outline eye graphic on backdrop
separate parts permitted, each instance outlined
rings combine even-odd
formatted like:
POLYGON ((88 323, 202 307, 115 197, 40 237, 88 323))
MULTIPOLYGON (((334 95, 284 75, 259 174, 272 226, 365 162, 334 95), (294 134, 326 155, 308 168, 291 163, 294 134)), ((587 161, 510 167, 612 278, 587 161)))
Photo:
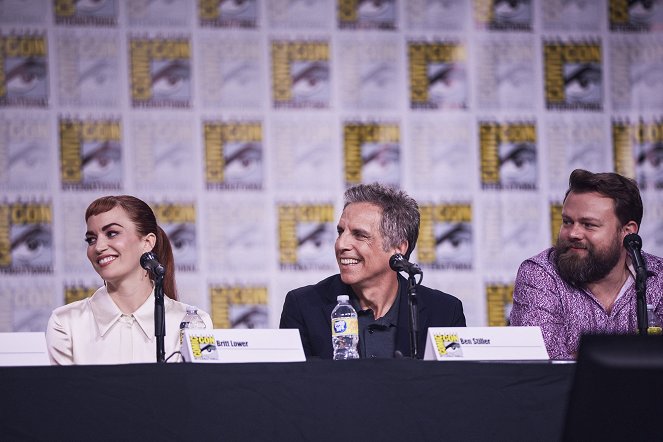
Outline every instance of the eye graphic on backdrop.
POLYGON ((573 151, 569 154, 568 163, 571 170, 578 168, 586 168, 590 170, 597 169, 602 169, 602 162, 604 155, 601 146, 593 144, 576 144, 573 151))
POLYGON ((12 171, 15 167, 25 171, 29 170, 44 162, 44 160, 41 156, 42 152, 41 146, 35 142, 28 142, 24 143, 12 143, 9 147, 9 170, 12 171))
POLYGON ((168 232, 168 236, 172 244, 176 262, 178 261, 195 262, 196 246, 195 226, 188 223, 183 223, 173 226, 173 229, 168 232))
POLYGON ((167 62, 164 66, 159 67, 153 74, 152 79, 153 93, 155 98, 171 96, 178 92, 189 79, 190 77, 190 68, 188 64, 180 61, 167 62))
POLYGON ((494 10, 495 20, 499 22, 518 22, 526 20, 530 17, 530 0, 496 0, 494 4, 494 10))
POLYGON ((651 19, 656 12, 657 4, 660 2, 657 0, 629 0, 628 12, 629 16, 632 22, 637 23, 649 23, 651 19))
POLYGON ((29 141, 25 142, 10 143, 8 147, 9 152, 8 167, 10 181, 15 181, 24 183, 31 182, 39 182, 45 180, 49 175, 48 169, 49 167, 49 159, 47 143, 41 145, 36 141, 29 141))
POLYGON ((564 75, 565 93, 569 103, 577 103, 575 102, 588 103, 599 101, 601 94, 601 70, 598 64, 594 63, 587 63, 585 64, 569 64, 564 66, 564 75))
POLYGON ((500 177, 502 184, 517 184, 534 185, 536 182, 536 149, 533 143, 523 142, 525 143, 504 143, 499 146, 500 156, 500 177))
POLYGON ((96 146, 92 144, 92 148, 86 144, 84 147, 84 154, 82 160, 82 170, 83 174, 86 179, 99 179, 108 175, 114 171, 121 160, 121 148, 118 142, 114 141, 106 141, 96 146))
POLYGON ((472 257, 472 234, 471 225, 467 222, 460 222, 456 223, 439 223, 435 225, 436 251, 436 257, 439 262, 453 264, 470 264, 472 257))
POLYGON ((231 314, 231 328, 245 328, 249 329, 260 328, 266 328, 268 325, 268 317, 266 309, 266 306, 231 306, 232 313, 231 314))
POLYGON ((14 226, 12 233, 16 232, 18 234, 12 236, 11 246, 12 260, 15 265, 34 265, 46 261, 50 261, 50 257, 52 245, 52 236, 50 230, 42 225, 30 225, 20 230, 18 226, 14 226))
POLYGON ((6 85, 8 94, 24 95, 36 88, 39 84, 45 81, 46 73, 46 66, 44 60, 33 58, 28 58, 24 60, 21 60, 19 64, 9 69, 6 74, 6 85))
POLYGON ((246 11, 249 7, 253 5, 254 1, 252 0, 219 0, 219 9, 220 13, 224 16, 231 16, 238 15, 246 11))
POLYGON ((357 7, 357 13, 360 18, 374 19, 378 18, 382 18, 390 14, 392 14, 395 6, 393 0, 359 0, 357 7))
POLYGON ((636 168, 639 184, 644 187, 651 186, 658 188, 663 186, 663 141, 653 143, 649 143, 643 144, 639 154, 637 156, 636 161, 637 165, 636 168))
POLYGON ((329 69, 326 63, 312 62, 294 62, 292 68, 293 73, 292 88, 293 95, 300 98, 304 98, 314 96, 325 88, 329 80, 329 69))
POLYGON ((465 71, 463 67, 453 63, 433 63, 428 65, 429 99, 430 101, 455 107, 464 105, 466 93, 465 76, 465 71))
POLYGON ((396 72, 393 66, 389 63, 378 63, 370 66, 363 75, 362 73, 360 80, 360 84, 364 85, 371 84, 371 83, 380 88, 382 88, 393 82, 396 77, 396 72))
POLYGON ((364 143, 362 146, 362 160, 363 164, 362 175, 362 181, 367 182, 378 181, 387 184, 397 185, 400 174, 400 156, 399 145, 394 143, 364 143))
POLYGON ((521 61, 521 63, 505 64, 499 64, 497 71, 497 82, 500 86, 504 85, 508 85, 515 89, 531 83, 533 76, 532 65, 521 61))
POLYGON ((223 78, 224 87, 227 87, 231 85, 236 86, 244 86, 255 83, 259 80, 258 75, 259 66, 257 62, 253 61, 232 61, 228 60, 220 69, 222 78, 223 78))
POLYGON ((78 12, 91 13, 103 8, 106 4, 108 0, 77 0, 75 3, 78 12))
POLYGON ((101 87, 110 80, 114 75, 114 66, 106 60, 97 60, 89 66, 81 70, 80 75, 78 79, 78 83, 80 87, 88 86, 93 87, 101 87))
POLYGON ((225 182, 253 182, 260 179, 261 175, 262 159, 262 150, 259 144, 253 143, 229 143, 226 147, 228 155, 225 159, 225 182))
POLYGON ((329 262, 332 257, 331 251, 335 240, 335 233, 332 229, 331 225, 327 223, 311 223, 297 223, 297 236, 298 244, 297 255, 299 261, 308 263, 319 262, 329 262))

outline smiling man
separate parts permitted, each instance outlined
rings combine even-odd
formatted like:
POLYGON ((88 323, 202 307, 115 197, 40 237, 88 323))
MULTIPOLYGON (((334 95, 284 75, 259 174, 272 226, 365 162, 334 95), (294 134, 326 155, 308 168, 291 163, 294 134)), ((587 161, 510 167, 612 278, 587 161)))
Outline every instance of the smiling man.
MULTIPOLYGON (((522 263, 515 282, 513 306, 510 317, 512 326, 540 326, 551 359, 572 359, 576 357, 580 336, 584 333, 626 334, 637 332, 635 271, 623 243, 624 237, 630 233, 637 233, 643 216, 643 204, 636 182, 615 173, 593 173, 579 169, 571 173, 562 211, 562 224, 556 246, 548 249, 522 263)), ((661 299, 663 292, 663 259, 646 253, 642 253, 648 270, 646 300, 655 307, 656 314, 663 314, 661 299)))
MULTIPOLYGON (((408 259, 416 244, 419 230, 420 214, 416 201, 403 192, 376 183, 356 185, 345 192, 344 209, 337 226, 338 236, 335 243, 335 253, 340 272, 314 285, 298 288, 286 295, 279 328, 299 328, 305 354, 309 357, 332 359, 331 313, 337 302, 337 295, 348 294, 359 318, 359 353, 362 358, 391 358, 398 354, 411 355, 409 336, 409 310, 407 296, 407 280, 389 268, 389 258, 398 252, 408 259)), ((428 327, 466 326, 461 302, 451 295, 422 286, 417 286, 419 330, 418 355, 422 357, 428 327)))

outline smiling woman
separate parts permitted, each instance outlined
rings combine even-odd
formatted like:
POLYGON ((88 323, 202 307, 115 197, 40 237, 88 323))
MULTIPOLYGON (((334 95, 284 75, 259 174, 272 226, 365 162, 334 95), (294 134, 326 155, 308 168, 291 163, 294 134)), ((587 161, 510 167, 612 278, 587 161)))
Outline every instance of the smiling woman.
MULTIPOLYGON (((152 252, 166 269, 164 280, 166 335, 165 350, 167 355, 179 350, 178 327, 186 312, 187 305, 177 301, 174 273, 174 262, 171 244, 165 232, 157 224, 154 212, 146 203, 130 195, 101 197, 90 204, 85 215, 87 226, 85 237, 87 244, 87 256, 95 270, 105 282, 91 297, 55 309, 50 317, 46 332, 49 354, 54 364, 109 364, 156 361, 156 346, 154 320, 154 288, 153 275, 140 266, 140 257, 147 252, 152 252)), ((208 328, 213 328, 209 314, 199 311, 208 328)))

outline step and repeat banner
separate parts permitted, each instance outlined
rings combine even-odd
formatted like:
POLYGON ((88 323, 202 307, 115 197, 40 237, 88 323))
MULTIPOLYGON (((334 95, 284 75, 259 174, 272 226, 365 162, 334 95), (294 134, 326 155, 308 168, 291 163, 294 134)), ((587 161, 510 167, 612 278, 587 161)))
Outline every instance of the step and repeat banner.
POLYGON ((350 185, 377 181, 406 190, 419 201, 422 216, 421 235, 413 259, 424 268, 424 283, 462 298, 469 326, 506 325, 518 264, 554 243, 560 224, 561 205, 571 170, 615 171, 637 179, 646 205, 641 232, 645 250, 663 256, 663 1, 511 0, 114 0, 87 2, 70 0, 2 0, 0 8, 0 331, 42 331, 52 308, 87 296, 102 284, 86 257, 84 209, 101 194, 132 194, 150 203, 173 244, 180 298, 211 313, 215 327, 277 328, 284 297, 291 288, 314 283, 337 271, 333 249, 343 192, 350 185))

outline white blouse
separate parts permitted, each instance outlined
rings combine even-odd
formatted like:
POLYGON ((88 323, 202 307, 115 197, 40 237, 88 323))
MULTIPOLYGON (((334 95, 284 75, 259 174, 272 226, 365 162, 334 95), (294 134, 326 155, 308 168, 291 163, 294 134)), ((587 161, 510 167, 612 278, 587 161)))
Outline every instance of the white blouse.
MULTIPOLYGON (((111 364, 156 362, 156 345, 154 317, 154 293, 131 315, 123 314, 111 298, 105 287, 101 287, 91 297, 62 306, 54 310, 49 319, 46 332, 47 346, 52 364, 62 365, 81 364, 111 364)), ((164 296, 165 324, 164 351, 166 360, 174 352, 180 350, 179 335, 179 326, 186 313, 187 305, 164 296)), ((209 330, 213 329, 211 318, 205 311, 197 310, 209 330)), ((179 354, 170 358, 168 362, 180 361, 179 354)))

